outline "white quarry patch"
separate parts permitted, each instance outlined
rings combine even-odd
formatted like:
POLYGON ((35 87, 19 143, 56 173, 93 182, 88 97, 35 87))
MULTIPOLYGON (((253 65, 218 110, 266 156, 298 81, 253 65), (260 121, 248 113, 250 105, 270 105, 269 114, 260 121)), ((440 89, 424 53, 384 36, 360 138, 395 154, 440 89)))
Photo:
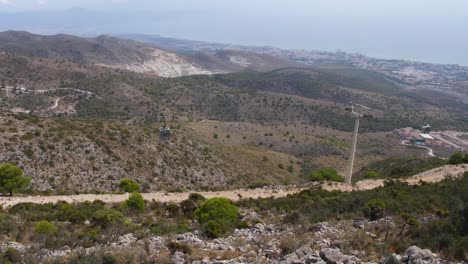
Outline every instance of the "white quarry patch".
POLYGON ((248 59, 248 58, 241 56, 230 56, 229 58, 230 62, 243 66, 243 67, 247 67, 251 65, 252 64, 248 59))
POLYGON ((148 60, 141 62, 134 62, 122 64, 115 64, 111 65, 105 64, 97 64, 98 66, 102 66, 106 67, 123 69, 141 73, 153 72, 162 77, 177 77, 191 75, 210 75, 216 72, 206 70, 199 66, 193 64, 181 57, 176 54, 171 53, 160 50, 155 49, 152 54, 152 58, 148 60))

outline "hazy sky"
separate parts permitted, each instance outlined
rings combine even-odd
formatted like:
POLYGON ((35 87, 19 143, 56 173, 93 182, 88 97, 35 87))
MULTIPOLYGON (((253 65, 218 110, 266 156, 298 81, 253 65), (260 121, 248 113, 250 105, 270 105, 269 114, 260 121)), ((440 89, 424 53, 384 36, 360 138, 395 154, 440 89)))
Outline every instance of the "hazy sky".
POLYGON ((373 56, 390 58, 419 60, 431 62, 468 64, 468 0, 272 0, 78 0, 0 0, 0 30, 13 29, 23 29, 43 33, 55 33, 60 32, 80 34, 92 33, 143 33, 191 39, 241 44, 270 45, 285 48, 296 48, 334 51, 339 50, 362 53, 373 56))

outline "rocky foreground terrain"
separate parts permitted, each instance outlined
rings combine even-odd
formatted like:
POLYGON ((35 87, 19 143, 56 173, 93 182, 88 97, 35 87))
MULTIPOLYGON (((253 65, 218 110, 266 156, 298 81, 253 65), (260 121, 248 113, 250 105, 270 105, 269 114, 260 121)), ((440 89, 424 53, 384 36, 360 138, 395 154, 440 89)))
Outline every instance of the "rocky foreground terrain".
MULTIPOLYGON (((122 255, 134 254, 134 261, 144 263, 181 263, 208 264, 237 263, 279 263, 283 264, 320 263, 410 263, 416 264, 435 263, 453 263, 442 259, 436 254, 427 249, 422 249, 416 246, 409 246, 403 255, 378 252, 379 247, 387 237, 394 235, 390 230, 394 230, 400 223, 390 217, 375 221, 355 220, 357 221, 321 222, 308 228, 290 225, 280 226, 258 223, 251 228, 243 229, 236 229, 231 236, 210 240, 198 231, 169 236, 152 236, 141 238, 141 234, 130 233, 117 237, 108 243, 86 248, 81 246, 73 248, 68 246, 55 250, 50 250, 43 248, 38 244, 22 244, 14 242, 4 242, 0 247, 3 253, 9 246, 18 250, 24 263, 34 260, 40 263, 64 263, 79 256, 89 261, 96 260, 107 252, 115 252, 122 255), (369 248, 377 249, 376 253, 369 253, 369 248)), ((243 221, 262 221, 261 216, 253 212, 244 212, 243 221)))

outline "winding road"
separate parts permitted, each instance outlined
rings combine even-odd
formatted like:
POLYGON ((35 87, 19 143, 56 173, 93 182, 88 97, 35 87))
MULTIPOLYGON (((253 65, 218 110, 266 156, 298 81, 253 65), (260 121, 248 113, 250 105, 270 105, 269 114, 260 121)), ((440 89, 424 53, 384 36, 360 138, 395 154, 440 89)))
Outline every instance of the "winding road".
MULTIPOLYGON (((89 194, 83 194, 81 195, 57 196, 38 196, 16 197, 0 197, 0 206, 4 208, 8 208, 17 204, 28 202, 40 204, 51 203, 56 203, 60 201, 65 201, 69 203, 77 203, 100 200, 106 203, 120 203, 128 199, 128 194, 101 194, 97 195, 89 194)), ((207 198, 218 197, 224 197, 235 201, 245 198, 268 198, 270 197, 277 198, 300 192, 309 188, 309 187, 282 186, 275 188, 245 189, 232 190, 213 192, 197 192, 207 198)), ((461 175, 468 171, 468 165, 446 165, 446 166, 427 171, 402 180, 403 181, 413 185, 423 182, 438 182, 444 179, 449 175, 461 175)), ((374 180, 366 180, 360 181, 352 186, 341 183, 324 182, 321 187, 327 190, 352 191, 368 190, 384 186, 384 180, 380 179, 374 180)), ((162 192, 156 192, 152 193, 143 193, 144 200, 173 203, 179 203, 188 198, 191 192, 172 193, 162 192)))
MULTIPOLYGON (((433 149, 429 148, 430 147, 420 145, 416 145, 411 143, 407 140, 403 141, 402 140, 402 144, 405 146, 421 148, 427 149, 428 151, 428 155, 432 157, 439 157, 435 155, 433 149)), ((440 157, 438 158, 444 159, 446 158, 442 158, 440 157)))

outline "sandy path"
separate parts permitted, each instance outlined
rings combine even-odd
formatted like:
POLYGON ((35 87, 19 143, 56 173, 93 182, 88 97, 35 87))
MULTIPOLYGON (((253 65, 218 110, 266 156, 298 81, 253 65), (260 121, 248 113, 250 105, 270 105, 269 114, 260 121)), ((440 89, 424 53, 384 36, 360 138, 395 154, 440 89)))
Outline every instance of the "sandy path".
MULTIPOLYGON (((425 182, 432 183, 441 181, 446 178, 447 175, 452 175, 457 176, 463 174, 464 172, 468 172, 468 165, 447 165, 442 167, 429 170, 405 179, 400 180, 409 183, 407 184, 414 185, 419 184, 420 181, 425 182)), ((355 191, 372 189, 380 187, 384 185, 384 179, 377 179, 375 180, 363 180, 356 183, 355 185, 351 186, 341 183, 329 183, 324 185, 323 188, 326 190, 355 191)))
MULTIPOLYGON (((19 203, 23 203, 28 202, 41 204, 48 203, 55 203, 61 201, 65 201, 69 203, 78 203, 88 201, 100 200, 106 203, 117 203, 122 202, 128 199, 128 194, 102 194, 100 195, 86 194, 81 195, 59 196, 39 196, 17 197, 0 197, 0 207, 7 208, 19 203)), ((211 192, 197 192, 207 198, 218 197, 224 197, 236 201, 242 198, 254 198, 252 199, 273 197, 277 198, 282 197, 299 192, 309 188, 286 188, 281 190, 267 189, 242 189, 225 191, 211 192)), ((192 192, 174 193, 158 192, 153 193, 142 193, 143 199, 150 201, 179 203, 182 201, 187 199, 192 192)))
MULTIPOLYGON (((39 196, 17 197, 0 197, 0 207, 7 208, 19 203, 31 202, 40 204, 47 203, 55 203, 59 201, 65 201, 69 203, 78 203, 88 201, 100 200, 106 203, 118 203, 122 202, 128 198, 128 194, 104 194, 100 195, 85 194, 81 195, 59 196, 39 196)), ((240 198, 254 198, 252 199, 273 197, 275 198, 284 197, 290 194, 298 193, 309 188, 299 188, 285 187, 280 189, 243 189, 213 192, 197 192, 207 198, 218 197, 224 197, 237 202, 240 198)), ((446 166, 424 172, 403 180, 413 185, 417 184, 421 181, 426 182, 437 182, 442 180, 448 175, 458 175, 468 171, 468 165, 446 165, 446 166)), ((365 180, 357 182, 354 186, 349 186, 343 183, 324 183, 323 188, 327 190, 353 191, 373 189, 384 185, 384 180, 378 179, 376 180, 365 180)), ((157 192, 153 193, 143 193, 144 200, 153 201, 179 203, 187 198, 191 192, 176 193, 157 192)))

